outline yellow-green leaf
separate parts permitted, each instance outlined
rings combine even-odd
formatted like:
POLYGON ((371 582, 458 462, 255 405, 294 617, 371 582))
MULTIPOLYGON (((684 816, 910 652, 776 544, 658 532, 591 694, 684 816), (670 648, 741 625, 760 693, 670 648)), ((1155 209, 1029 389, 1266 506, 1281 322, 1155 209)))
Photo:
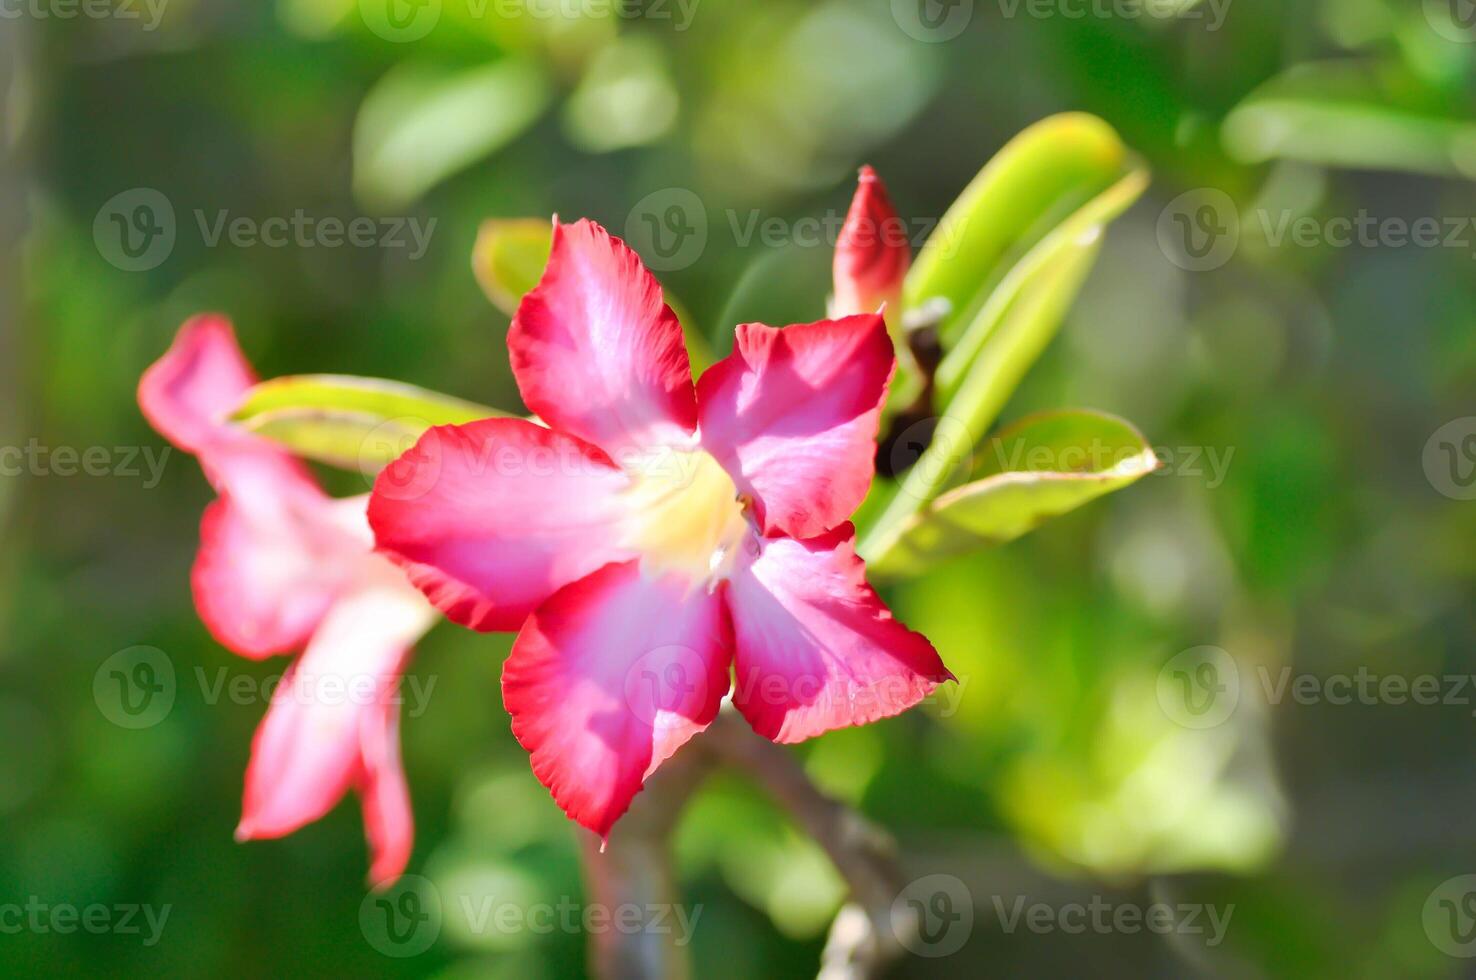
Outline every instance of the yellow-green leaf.
POLYGON ((534 59, 509 57, 468 69, 451 70, 421 62, 404 62, 376 82, 359 109, 353 132, 353 184, 356 195, 369 209, 385 211, 406 207, 435 185, 513 140, 537 119, 551 99, 552 86, 546 69, 534 59))
POLYGON ((420 434, 433 425, 456 424, 508 414, 489 407, 398 382, 381 379, 336 375, 304 375, 280 377, 255 385, 231 418, 245 429, 274 440, 300 456, 336 466, 372 474, 408 448, 420 434))
POLYGON ((478 282, 491 302, 509 316, 514 314, 523 295, 532 289, 540 279, 550 252, 552 236, 551 220, 537 218, 517 218, 513 219, 489 219, 482 224, 473 250, 472 265, 478 282))
POLYGON ((429 426, 413 418, 384 419, 368 413, 317 409, 288 409, 267 412, 254 416, 243 425, 248 430, 279 443, 299 456, 348 470, 357 470, 372 476, 411 446, 429 426))
POLYGON ((1124 420, 1108 414, 1089 411, 1057 411, 1028 416, 994 436, 974 464, 974 481, 945 493, 905 522, 892 546, 869 562, 871 571, 880 576, 914 574, 943 558, 1014 540, 1048 520, 1131 483, 1157 468, 1158 460, 1141 433, 1124 420))
POLYGON ((1105 225, 1119 215, 1139 197, 1148 184, 1147 170, 1133 169, 1101 192, 1047 233, 1009 270, 984 300, 971 320, 949 347, 936 375, 936 404, 944 405, 956 394, 987 344, 1020 296, 1054 263, 1074 261, 1069 256, 1083 239, 1097 236, 1105 225))
POLYGON ((1105 121, 1085 113, 1068 113, 1046 118, 1017 135, 985 166, 952 205, 917 256, 904 285, 904 308, 911 310, 941 298, 950 309, 939 330, 946 347, 956 340, 1009 270, 1054 229, 1133 173, 1141 176, 1142 166, 1105 121))
POLYGON ((1340 61, 1302 64, 1263 84, 1227 116, 1220 131, 1229 154, 1246 162, 1287 159, 1340 167, 1388 169, 1443 176, 1476 177, 1476 124, 1444 103, 1424 96, 1425 89, 1379 63, 1340 61))
POLYGON ((1101 228, 1096 226, 1080 237, 1068 242, 1047 262, 1035 267, 1017 289, 982 346, 972 368, 940 416, 925 452, 903 476, 901 486, 861 542, 861 555, 872 562, 894 546, 905 525, 945 489, 968 476, 975 451, 1022 377, 1053 337, 1091 267, 1100 245, 1101 228))

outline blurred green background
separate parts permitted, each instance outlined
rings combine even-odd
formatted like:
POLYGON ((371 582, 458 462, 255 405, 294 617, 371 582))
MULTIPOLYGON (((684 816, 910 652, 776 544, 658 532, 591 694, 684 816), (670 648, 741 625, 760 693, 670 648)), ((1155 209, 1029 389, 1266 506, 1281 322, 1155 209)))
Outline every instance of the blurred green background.
MULTIPOLYGON (((972 896, 973 924, 959 952, 902 960, 897 976, 1462 976, 1476 947, 1436 899, 1443 882, 1476 871, 1476 685, 1454 690, 1476 667, 1476 513, 1467 455, 1444 477, 1427 448, 1437 431, 1476 434, 1476 113, 1476 33, 1468 3, 1375 0, 1170 2, 999 0, 654 0, 617 8, 586 3, 154 0, 75 8, 64 0, 5 5, 0 374, 0 445, 108 449, 109 476, 63 475, 36 464, 0 478, 0 732, 0 903, 170 905, 158 943, 125 933, 0 932, 0 971, 11 975, 563 977, 583 971, 584 935, 476 928, 449 912, 434 946, 404 960, 382 956, 359 928, 366 856, 355 802, 282 842, 233 844, 242 775, 263 699, 208 696, 218 678, 265 680, 286 665, 237 659, 210 640, 191 607, 187 576, 209 490, 192 460, 174 453, 157 481, 123 472, 123 451, 163 448, 134 406, 136 379, 193 311, 226 311, 263 377, 319 370, 391 377, 517 410, 504 342, 508 321, 479 291, 468 261, 480 222, 490 217, 590 217, 631 238, 722 353, 735 322, 801 322, 823 316, 834 233, 862 162, 877 167, 904 217, 934 220, 1008 137, 1048 114, 1074 108, 1103 116, 1151 165, 1153 186, 1117 223, 1064 329, 1004 414, 1076 405, 1122 414, 1169 457, 1162 471, 1002 548, 956 561, 888 593, 901 618, 930 636, 962 683, 927 707, 871 728, 834 733, 800 749, 812 778, 897 833, 909 875, 952 874, 972 896), (1007 926, 1018 898, 1058 909, 1092 901, 1234 906, 1225 936, 1007 926), (138 644, 165 651, 179 684, 169 717, 137 731, 112 724, 94 696, 94 677, 108 656, 138 644), (1208 729, 1182 725, 1164 705, 1161 670, 1182 650, 1223 648, 1243 678, 1231 719, 1208 729), (212 239, 219 220, 293 218, 376 220, 373 244, 212 239), (1341 676, 1439 677, 1443 703, 1277 695, 1284 667, 1318 685, 1341 676), (1218 190, 1241 216, 1239 235, 1206 263, 1174 245, 1175 214, 1218 190), (142 257, 120 253, 107 216, 143 200, 168 202, 174 241, 142 257), (707 227, 675 257, 639 238, 678 193, 694 195, 707 227), (1384 231, 1365 242, 1277 234, 1284 218, 1325 230, 1363 213, 1384 231), (1419 245, 1389 230, 1424 217, 1441 223, 1440 243, 1419 245), (818 238, 797 220, 829 219, 818 238)), ((412 869, 451 896, 479 893, 525 906, 580 897, 575 839, 511 738, 497 683, 509 639, 440 626, 422 642, 411 672, 432 694, 402 726, 418 831, 412 869)), ((703 978, 811 974, 843 889, 822 854, 741 778, 721 776, 698 794, 677 834, 685 901, 703 908, 691 947, 703 978)), ((337 492, 362 492, 362 479, 326 473, 337 492)))

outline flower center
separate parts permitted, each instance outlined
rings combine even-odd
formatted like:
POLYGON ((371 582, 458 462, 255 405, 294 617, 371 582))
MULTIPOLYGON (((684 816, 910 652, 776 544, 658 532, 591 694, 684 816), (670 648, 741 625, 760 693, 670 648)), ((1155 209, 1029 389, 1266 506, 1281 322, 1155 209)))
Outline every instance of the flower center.
POLYGON ((744 514, 745 505, 727 472, 709 453, 700 450, 691 452, 671 451, 631 468, 632 484, 624 491, 633 507, 623 545, 640 552, 644 570, 654 573, 677 571, 685 574, 695 583, 720 579, 727 574, 748 527, 744 514))

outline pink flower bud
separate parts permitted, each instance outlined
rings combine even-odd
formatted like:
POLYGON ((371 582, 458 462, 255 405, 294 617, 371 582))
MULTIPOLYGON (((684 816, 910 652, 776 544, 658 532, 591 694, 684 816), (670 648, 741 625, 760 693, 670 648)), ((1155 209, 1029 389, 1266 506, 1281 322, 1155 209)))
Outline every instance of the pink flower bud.
POLYGON ((903 281, 911 260, 906 225, 893 208, 883 183, 869 165, 860 169, 857 188, 844 224, 839 234, 833 265, 833 297, 830 315, 834 317, 875 312, 885 303, 887 320, 893 323, 900 314, 900 297, 903 281))

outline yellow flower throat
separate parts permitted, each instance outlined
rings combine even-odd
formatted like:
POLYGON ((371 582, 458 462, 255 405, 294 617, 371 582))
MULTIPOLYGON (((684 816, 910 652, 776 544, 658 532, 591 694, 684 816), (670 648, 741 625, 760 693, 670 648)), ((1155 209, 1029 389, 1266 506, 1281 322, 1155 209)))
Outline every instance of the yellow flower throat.
POLYGON ((681 572, 695 583, 713 582, 726 576, 749 527, 745 514, 745 503, 725 470, 709 453, 700 450, 691 452, 674 451, 663 454, 632 470, 632 483, 624 492, 633 507, 623 545, 640 552, 643 568, 649 573, 681 572))

